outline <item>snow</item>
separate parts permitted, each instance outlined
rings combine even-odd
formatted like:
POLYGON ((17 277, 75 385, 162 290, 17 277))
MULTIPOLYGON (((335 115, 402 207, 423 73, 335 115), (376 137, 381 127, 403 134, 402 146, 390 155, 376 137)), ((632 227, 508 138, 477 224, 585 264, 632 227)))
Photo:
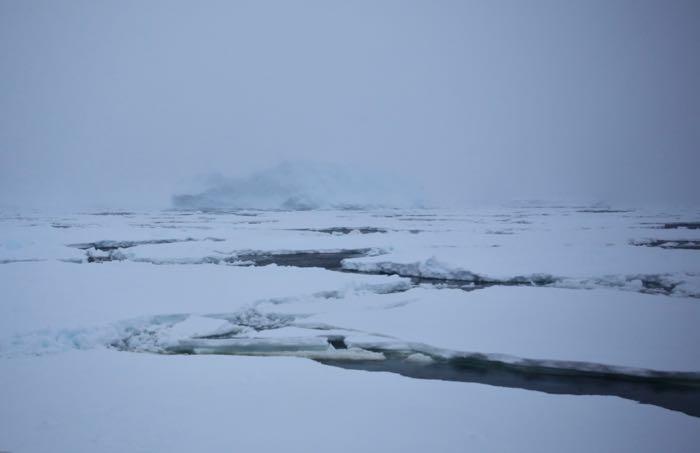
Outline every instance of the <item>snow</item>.
POLYGON ((408 263, 376 260, 368 261, 357 259, 343 261, 343 268, 360 272, 443 280, 454 283, 467 284, 497 284, 518 285, 522 284, 535 286, 544 285, 553 287, 583 289, 590 289, 598 287, 612 287, 629 291, 666 292, 672 295, 700 298, 700 274, 688 272, 614 275, 604 275, 596 277, 562 277, 546 273, 518 274, 509 275, 497 274, 477 274, 467 269, 442 262, 433 256, 425 260, 408 263))
POLYGON ((293 358, 209 356, 162 356, 93 350, 38 357, 6 359, 0 362, 0 383, 4 402, 0 414, 0 441, 3 449, 30 453, 50 451, 82 452, 167 451, 276 451, 303 452, 330 448, 339 452, 370 451, 405 452, 471 450, 489 452, 523 451, 692 452, 700 440, 699 419, 617 398, 560 396, 472 384, 409 379, 394 374, 343 370, 293 358))
MULTIPOLYGON (((421 343, 445 350, 497 354, 530 359, 572 361, 603 364, 629 368, 700 372, 700 357, 695 350, 700 341, 700 305, 697 301, 672 298, 662 300, 657 296, 633 293, 619 293, 608 290, 581 291, 562 289, 494 287, 465 294, 458 290, 418 289, 405 293, 382 296, 364 296, 364 304, 359 301, 350 301, 344 306, 309 317, 305 321, 345 327, 364 332, 379 332, 407 343, 421 343), (387 309, 373 309, 381 304, 393 304, 387 309), (402 305, 397 305, 397 301, 408 301, 402 305)), ((349 344, 363 345, 365 340, 356 341, 351 333, 346 340, 349 344)), ((285 310, 296 311, 303 307, 292 304, 285 310)))
POLYGON ((666 223, 698 221, 700 211, 639 209, 614 212, 551 206, 450 210, 406 209, 283 211, 237 210, 59 214, 0 215, 0 451, 183 451, 219 449, 308 451, 330 446, 339 451, 462 451, 466 445, 478 451, 690 451, 698 442, 698 416, 686 406, 630 397, 556 395, 506 386, 400 376, 401 369, 437 369, 450 358, 471 358, 486 366, 496 363, 623 376, 700 379, 700 359, 695 349, 700 342, 700 250, 653 247, 657 241, 700 241, 700 229, 665 228, 666 223), (333 270, 301 266, 309 253, 357 253, 333 270), (345 364, 386 364, 385 372, 368 372, 323 365, 308 359, 345 364))
POLYGON ((78 264, 49 261, 36 263, 19 263, 3 265, 0 275, 0 285, 3 289, 2 315, 0 319, 0 328, 5 336, 46 329, 90 327, 131 318, 178 313, 228 313, 240 311, 259 299, 276 300, 297 295, 325 293, 338 290, 351 291, 356 287, 361 291, 377 283, 381 289, 392 281, 401 284, 401 279, 379 276, 363 276, 341 273, 331 273, 317 268, 297 269, 272 266, 257 268, 210 265, 155 266, 147 263, 115 262, 96 264, 78 264), (41 284, 37 284, 37 276, 41 276, 41 284))

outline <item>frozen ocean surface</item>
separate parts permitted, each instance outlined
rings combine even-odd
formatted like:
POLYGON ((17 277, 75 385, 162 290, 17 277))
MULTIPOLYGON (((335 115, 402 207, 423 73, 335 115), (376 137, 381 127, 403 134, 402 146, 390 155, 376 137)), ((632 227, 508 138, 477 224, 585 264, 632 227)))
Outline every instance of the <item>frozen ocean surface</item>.
POLYGON ((694 209, 614 209, 596 206, 529 205, 465 210, 427 209, 311 210, 191 209, 150 212, 89 212, 55 215, 32 212, 4 212, 0 217, 0 451, 193 451, 202 450, 309 451, 323 448, 338 451, 508 451, 693 451, 700 442, 700 210, 694 209))

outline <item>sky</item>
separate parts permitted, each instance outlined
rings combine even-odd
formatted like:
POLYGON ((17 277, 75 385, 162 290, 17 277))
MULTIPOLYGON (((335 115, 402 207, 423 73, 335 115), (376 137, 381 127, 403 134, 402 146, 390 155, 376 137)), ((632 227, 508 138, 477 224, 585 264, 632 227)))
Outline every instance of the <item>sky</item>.
POLYGON ((202 1, 0 0, 0 205, 42 207, 168 207, 173 194, 189 190, 206 174, 240 176, 286 161, 323 161, 353 169, 373 168, 427 192, 434 198, 460 203, 537 199, 607 201, 615 203, 700 203, 700 2, 695 0, 459 1, 435 0, 202 1))

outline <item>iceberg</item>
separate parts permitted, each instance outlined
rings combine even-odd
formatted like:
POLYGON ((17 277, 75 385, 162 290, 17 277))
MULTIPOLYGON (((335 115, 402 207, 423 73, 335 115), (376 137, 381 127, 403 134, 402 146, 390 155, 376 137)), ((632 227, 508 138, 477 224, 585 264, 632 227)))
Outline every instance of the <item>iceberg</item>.
POLYGON ((418 196, 406 192, 406 188, 413 185, 397 183, 396 177, 386 177, 375 171, 359 170, 336 165, 312 162, 286 162, 266 170, 241 178, 219 178, 205 190, 199 193, 174 195, 173 200, 174 207, 181 209, 253 209, 298 211, 322 209, 358 209, 392 207, 419 207, 423 204, 418 196))

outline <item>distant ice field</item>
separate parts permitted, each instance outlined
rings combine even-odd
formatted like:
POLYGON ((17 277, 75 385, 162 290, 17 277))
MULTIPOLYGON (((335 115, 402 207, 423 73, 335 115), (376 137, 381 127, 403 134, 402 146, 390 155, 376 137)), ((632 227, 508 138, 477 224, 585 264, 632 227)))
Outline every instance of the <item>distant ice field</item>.
MULTIPOLYGON (((522 206, 460 210, 404 209, 288 211, 224 210, 169 210, 156 212, 0 213, 0 397, 0 451, 43 451, 58 441, 64 451, 133 451, 158 449, 160 439, 168 438, 168 451, 191 451, 198 446, 218 447, 236 439, 248 446, 255 444, 244 428, 265 419, 268 429, 300 440, 291 451, 309 451, 302 439, 344 439, 334 450, 349 451, 380 445, 384 451, 458 451, 469 441, 480 451, 511 451, 514 445, 534 451, 560 451, 580 442, 595 442, 580 451, 689 451, 700 442, 700 215, 699 209, 615 209, 585 206, 522 206), (178 415, 150 423, 149 434, 139 433, 139 419, 162 411, 178 415), (400 434, 402 424, 431 427, 431 437, 400 434), (241 428, 224 435, 221 417, 227 407, 235 408, 227 420, 241 428), (191 426, 193 437, 185 442, 175 426, 191 426), (74 425, 90 418, 90 436, 74 425), (374 418, 382 418, 385 430, 368 428, 374 418), (619 430, 611 430, 606 416, 620 420, 619 430), (534 407, 542 417, 522 419, 534 407), (297 417, 283 417, 291 404, 297 417), (568 424, 588 427, 580 430, 563 428, 568 424), (554 423, 562 435, 547 429, 554 423), (306 392, 306 399, 288 392, 306 392)), ((272 451, 280 446, 269 440, 259 440, 260 451, 272 451)))

